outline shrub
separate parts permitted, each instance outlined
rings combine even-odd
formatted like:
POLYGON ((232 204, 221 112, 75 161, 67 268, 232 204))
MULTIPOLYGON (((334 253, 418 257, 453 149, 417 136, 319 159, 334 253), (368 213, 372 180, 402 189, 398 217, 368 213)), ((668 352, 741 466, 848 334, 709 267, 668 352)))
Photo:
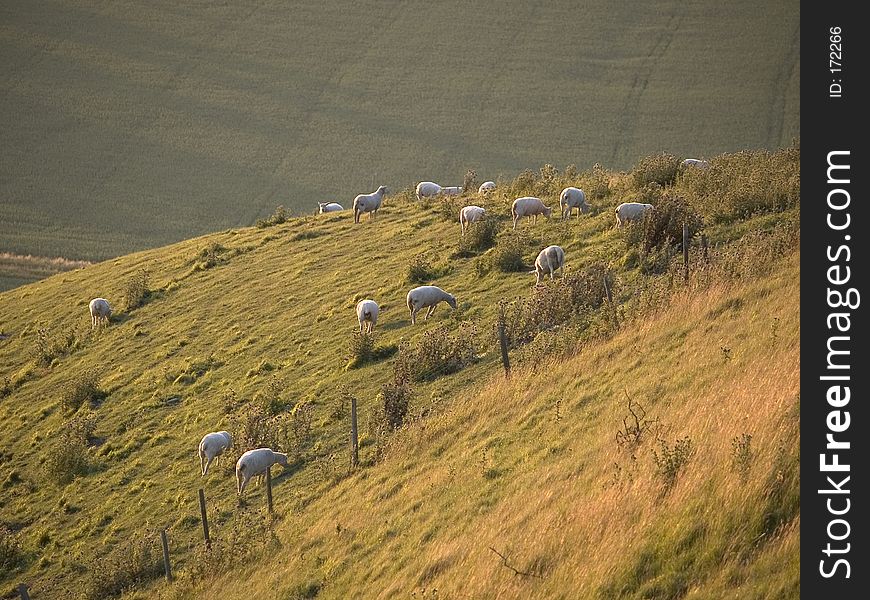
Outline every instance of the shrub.
POLYGON ((93 407, 108 395, 99 387, 99 377, 94 370, 87 370, 75 377, 71 383, 65 387, 61 397, 60 404, 66 411, 75 412, 86 402, 93 407))
POLYGON ((406 376, 413 381, 421 381, 432 380, 440 376, 455 373, 476 361, 477 355, 477 328, 473 323, 464 322, 454 334, 447 325, 441 325, 424 333, 415 346, 406 344, 400 347, 395 369, 398 379, 402 379, 406 376))
POLYGON ((590 199, 595 200, 599 200, 604 198, 610 193, 609 184, 609 175, 599 163, 594 163, 591 173, 588 177, 588 182, 584 190, 590 199))
POLYGON ((3 378, 2 386, 0 384, 0 399, 4 398, 12 394, 16 388, 12 381, 10 377, 7 376, 3 378))
POLYGON ((658 453, 653 449, 653 458, 656 468, 656 473, 664 483, 664 492, 668 491, 674 486, 679 475, 695 453, 695 449, 690 438, 688 436, 679 439, 670 447, 664 439, 659 440, 660 447, 658 453))
POLYGON ((283 422, 282 415, 275 415, 270 413, 262 403, 251 402, 244 406, 234 419, 233 433, 234 447, 240 456, 245 450, 262 447, 268 447, 275 448, 283 446, 282 442, 286 437, 286 426, 283 422))
POLYGON ((0 571, 6 572, 10 572, 21 563, 23 557, 20 538, 17 534, 13 532, 4 525, 0 523, 0 571))
POLYGON ((44 467, 50 479, 60 484, 66 484, 76 477, 87 473, 90 468, 90 459, 88 449, 88 444, 96 426, 95 414, 89 412, 79 414, 64 422, 55 437, 55 442, 50 447, 44 463, 44 467))
POLYGON ((524 271, 528 269, 523 258, 523 253, 526 242, 525 235, 518 233, 512 232, 500 237, 491 258, 492 266, 502 272, 515 272, 524 271))
POLYGON ((421 253, 414 256, 409 263, 407 269, 405 278, 408 283, 428 283, 437 277, 437 273, 433 266, 424 253, 421 253))
POLYGON ((483 219, 469 225, 464 236, 460 236, 459 240, 458 255, 463 256, 469 256, 487 250, 495 245, 497 236, 501 228, 499 221, 493 217, 485 215, 483 219))
POLYGON ((376 343, 376 334, 364 332, 354 331, 349 346, 347 368, 350 369, 358 368, 370 363, 378 361, 393 355, 399 348, 395 345, 384 346, 378 347, 376 343))
POLYGON ((142 585, 161 576, 164 572, 155 534, 147 533, 125 542, 107 556, 98 556, 88 566, 83 595, 86 600, 99 600, 109 597, 115 597, 134 587, 142 585))
POLYGON ((413 390, 408 380, 401 376, 396 376, 394 381, 384 384, 378 397, 378 404, 383 410, 383 419, 385 426, 392 430, 401 427, 408 413, 413 390))
POLYGON ((672 185, 675 181, 681 165, 681 160, 675 155, 664 153, 644 157, 632 171, 632 178, 636 188, 641 188, 650 183, 654 182, 662 186, 667 186, 672 185))
POLYGON ((266 219, 258 219, 256 222, 256 227, 261 229, 285 223, 289 218, 289 211, 287 211, 283 205, 278 205, 271 216, 266 219))
POLYGON ((144 305, 150 297, 152 292, 149 288, 149 275, 147 270, 143 269, 139 269, 126 283, 123 296, 125 310, 129 311, 144 305))
POLYGON ((280 396, 285 388, 284 382, 277 377, 272 376, 262 389, 257 392, 253 398, 253 402, 259 405, 266 415, 273 416, 278 414, 283 411, 285 407, 285 403, 280 396))

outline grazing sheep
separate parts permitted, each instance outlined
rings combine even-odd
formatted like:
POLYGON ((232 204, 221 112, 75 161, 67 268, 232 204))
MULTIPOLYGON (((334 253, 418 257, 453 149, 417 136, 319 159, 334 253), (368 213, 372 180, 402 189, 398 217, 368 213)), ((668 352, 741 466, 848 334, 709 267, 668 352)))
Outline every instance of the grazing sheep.
POLYGON ((344 210, 343 206, 334 202, 329 203, 318 203, 319 209, 319 214, 325 214, 323 213, 342 211, 344 210))
POLYGON ((237 486, 238 495, 241 496, 248 482, 254 477, 258 477, 261 483, 265 475, 266 471, 273 465, 277 463, 285 467, 289 466, 286 454, 275 452, 269 448, 259 448, 243 453, 236 463, 236 475, 238 487, 237 486))
POLYGON ((586 203, 585 194, 581 189, 574 187, 567 187, 560 193, 560 207, 562 215, 562 220, 569 219, 572 213, 574 208, 578 208, 577 217, 579 218, 581 213, 585 213, 589 212, 590 208, 586 203))
POLYGON ((92 320, 92 329, 98 326, 103 321, 106 325, 109 323, 109 318, 112 312, 112 310, 107 300, 103 298, 94 298, 89 303, 89 309, 92 320))
POLYGON ((203 477, 207 474, 210 464, 215 460, 226 450, 232 446, 232 437, 228 432, 224 431, 207 433, 202 439, 199 445, 199 456, 201 463, 201 471, 203 477))
POLYGON ((485 194, 495 190, 496 186, 495 182, 491 181, 486 181, 479 186, 478 193, 481 194, 485 194))
POLYGON ((360 333, 372 333, 374 327, 377 321, 379 310, 379 306, 375 301, 368 299, 359 301, 356 307, 356 311, 359 323, 360 333))
POLYGON ((370 218, 374 217, 377 211, 381 206, 383 199, 387 192, 387 188, 382 185, 374 192, 370 194, 360 194, 355 197, 353 203, 354 219, 354 223, 359 223, 361 214, 367 212, 371 214, 370 218))
POLYGON ((550 207, 545 206, 543 202, 538 198, 534 197, 523 197, 515 199, 512 206, 513 226, 515 231, 518 219, 524 216, 530 219, 534 216, 534 222, 536 225, 538 215, 542 214, 549 219, 552 211, 550 207))
POLYGON ((450 186, 441 188, 441 193, 449 196, 462 194, 463 190, 463 186, 450 186))
POLYGON ((710 163, 706 160, 690 158, 682 160, 682 165, 685 167, 696 167, 705 169, 710 167, 710 163))
POLYGON ((536 274, 536 286, 540 283, 542 278, 549 272, 551 280, 554 279, 554 271, 558 269, 562 270, 564 276, 564 267, 565 254, 563 249, 557 245, 552 245, 542 249, 535 261, 535 269, 529 272, 536 274))
POLYGON ((423 307, 429 307, 424 319, 428 319, 434 312, 436 307, 441 301, 445 301, 454 309, 456 309, 456 301, 455 297, 436 286, 420 286, 409 291, 407 295, 407 303, 410 313, 412 324, 416 324, 416 315, 423 307))
POLYGON ((621 203, 615 210, 616 218, 616 227, 620 228, 626 223, 643 219, 646 213, 654 208, 652 204, 646 204, 634 202, 621 203))
POLYGON ((483 219, 486 213, 485 209, 481 207, 473 205, 470 205, 462 208, 459 215, 459 219, 461 227, 461 235, 464 235, 470 224, 483 219))
POLYGON ((416 187, 416 196, 418 200, 422 200, 422 198, 435 196, 441 193, 442 187, 436 183, 427 181, 421 181, 416 187))

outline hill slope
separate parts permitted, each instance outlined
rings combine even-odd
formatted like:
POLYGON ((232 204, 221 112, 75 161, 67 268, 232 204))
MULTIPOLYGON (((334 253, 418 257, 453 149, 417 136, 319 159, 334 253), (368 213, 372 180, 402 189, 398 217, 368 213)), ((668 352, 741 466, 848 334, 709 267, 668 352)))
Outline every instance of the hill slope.
POLYGON ((487 179, 515 176, 521 169, 543 162, 628 169, 643 155, 663 149, 687 156, 707 156, 748 147, 774 149, 788 145, 799 132, 799 4, 793 0, 768 2, 760 19, 756 3, 678 2, 617 6, 610 2, 491 3, 443 2, 317 2, 303 7, 280 2, 188 3, 31 0, 6 2, 0 8, 0 147, 0 252, 98 260, 229 227, 249 225, 281 204, 308 215, 320 200, 350 202, 355 194, 383 183, 396 187, 417 177, 456 186, 470 167, 487 179))
POLYGON ((658 588, 670 595, 774 597, 793 594, 797 579, 797 444, 799 149, 772 154, 747 152, 714 158, 711 170, 681 171, 666 189, 643 183, 668 157, 651 157, 649 169, 632 173, 551 171, 520 177, 486 199, 469 197, 423 205, 393 195, 376 218, 355 226, 347 213, 293 219, 270 227, 231 230, 85 267, 0 295, 0 425, 3 429, 0 548, 9 548, 0 586, 29 580, 37 597, 50 598, 76 588, 97 599, 131 586, 138 597, 216 594, 245 598, 253 577, 262 597, 389 597, 438 588, 443 596, 478 595, 573 597, 649 597, 658 588), (633 237, 648 226, 614 231, 612 210, 619 198, 654 194, 663 215, 678 195, 706 216, 712 266, 694 271, 691 286, 684 291, 667 250, 639 254, 633 237), (481 254, 457 255, 456 203, 482 202, 496 221, 504 223, 512 197, 533 192, 549 201, 569 182, 589 190, 591 213, 565 224, 553 219, 498 234, 496 247, 481 254), (473 339, 474 360, 450 376, 426 369, 412 387, 406 426, 390 434, 378 419, 397 364, 415 365, 404 343, 427 349, 445 331, 445 350, 418 356, 421 364, 473 339), (245 437, 290 451, 291 468, 274 470, 276 517, 265 519, 263 489, 253 489, 238 503, 231 463, 246 447, 245 437), (345 369, 356 322, 352 307, 360 297, 374 297, 382 305, 376 347, 397 352, 357 369, 345 369), (429 271, 434 282, 457 295, 458 309, 439 308, 432 319, 411 327, 404 304, 411 264, 429 271), (515 377, 505 384, 491 332, 500 300, 526 299, 507 305, 511 329, 562 314, 526 345, 514 338, 515 377), (562 244, 568 256, 567 275, 531 293, 531 275, 499 271, 503 256, 518 248, 526 265, 548 243, 562 244), (232 431, 239 443, 223 466, 201 479, 195 449, 202 434, 223 428, 232 431), (637 449, 622 449, 614 437, 628 414, 625 393, 643 406, 651 425, 637 449), (178 583, 170 588, 156 582, 155 530, 168 526, 178 583), (363 468, 347 472, 348 396, 359 399, 363 468), (86 301, 97 294, 110 299, 117 311, 109 328, 91 332, 86 301), (201 551, 196 489, 205 488, 215 545, 211 554, 201 551), (582 286, 600 281, 599 265, 609 273, 619 327, 597 291, 583 297, 582 286), (566 289, 587 299, 559 314, 566 289), (259 573, 250 561, 263 553, 273 557, 259 573), (514 575, 494 551, 528 576, 514 575), (124 310, 124 296, 144 301, 124 310))

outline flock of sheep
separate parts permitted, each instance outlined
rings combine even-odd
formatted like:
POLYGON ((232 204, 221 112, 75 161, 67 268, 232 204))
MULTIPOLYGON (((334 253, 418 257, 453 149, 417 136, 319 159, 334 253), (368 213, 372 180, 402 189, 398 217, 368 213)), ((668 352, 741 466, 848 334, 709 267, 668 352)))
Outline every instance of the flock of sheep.
MULTIPOLYGON (((245 451, 236 463, 237 494, 241 497, 249 481, 257 476, 261 482, 268 468, 275 464, 288 465, 287 455, 268 448, 259 448, 245 451)), ((437 286, 425 285, 409 290, 406 300, 412 324, 416 324, 416 314, 423 309, 427 309, 424 319, 429 319, 440 302, 446 302, 451 308, 456 309, 456 297, 437 286)), ((201 440, 198 449, 201 465, 201 475, 206 477, 210 465, 233 445, 232 437, 227 431, 207 433, 201 440)), ((556 270, 564 271, 565 253, 559 245, 551 245, 539 251, 532 273, 536 274, 536 286, 548 273, 552 280, 556 270)), ((539 198, 527 196, 515 199, 511 210, 514 230, 519 219, 525 217, 537 223, 537 215, 551 216, 552 210, 539 198)), ((575 187, 567 187, 561 192, 559 200, 562 220, 569 219, 576 208, 578 217, 590 210, 582 190, 575 187)), ((381 185, 374 193, 357 195, 353 200, 354 223, 359 223, 362 213, 369 213, 372 219, 381 206, 388 189, 381 185)), ((616 227, 620 228, 629 222, 641 220, 654 207, 650 204, 625 202, 615 208, 616 227)), ((371 333, 378 319, 379 305, 372 299, 363 299, 358 302, 356 309, 360 333, 371 333)), ((440 195, 458 195, 464 190, 459 186, 443 187, 433 182, 423 181, 416 186, 416 195, 418 199, 440 195)), ((94 298, 88 303, 93 327, 108 323, 112 310, 105 298, 94 298)), ((470 225, 484 218, 486 211, 481 206, 469 205, 462 208, 459 215, 461 235, 465 235, 470 225)), ((345 210, 339 203, 318 203, 320 214, 345 210)), ((682 164, 687 167, 709 168, 709 162, 697 159, 685 159, 682 164)), ((478 194, 485 195, 497 188, 493 181, 486 181, 478 188, 478 194)))

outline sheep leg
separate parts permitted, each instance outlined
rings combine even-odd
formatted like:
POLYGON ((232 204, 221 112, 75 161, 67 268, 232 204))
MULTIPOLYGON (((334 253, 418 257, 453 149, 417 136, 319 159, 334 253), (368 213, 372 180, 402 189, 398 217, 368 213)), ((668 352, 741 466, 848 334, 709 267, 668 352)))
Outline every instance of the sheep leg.
POLYGON ((518 215, 514 215, 513 220, 513 230, 516 230, 517 224, 519 217, 518 215))
POLYGON ((237 471, 236 476, 237 474, 237 493, 239 497, 241 496, 245 486, 245 482, 243 476, 241 472, 237 471))
POLYGON ((436 306, 437 305, 432 305, 434 306, 429 307, 425 319, 427 319, 434 313, 436 306))

